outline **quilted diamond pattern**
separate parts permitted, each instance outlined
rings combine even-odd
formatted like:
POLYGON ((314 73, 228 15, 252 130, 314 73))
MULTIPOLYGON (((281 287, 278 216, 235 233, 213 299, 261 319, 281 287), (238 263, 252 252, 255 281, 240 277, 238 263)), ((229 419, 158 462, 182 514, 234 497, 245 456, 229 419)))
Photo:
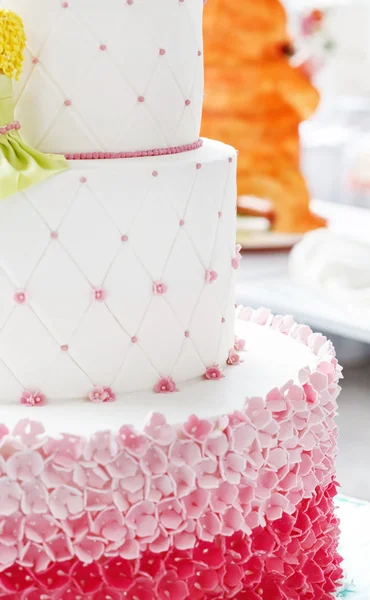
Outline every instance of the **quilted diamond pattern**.
POLYGON ((28 39, 27 55, 22 79, 16 87, 17 117, 22 123, 24 135, 30 143, 44 151, 59 152, 132 151, 175 146, 194 142, 199 136, 203 94, 202 17, 203 0, 155 0, 135 0, 130 4, 122 0, 110 0, 106 2, 86 0, 71 0, 66 7, 58 0, 0 0, 0 4, 19 13, 25 22, 28 39), (146 101, 137 102, 140 95, 146 101), (70 106, 65 106, 65 100, 70 100, 70 106))
POLYGON ((18 401, 20 388, 40 388, 51 400, 86 396, 94 385, 111 386, 117 393, 149 388, 162 376, 173 376, 178 384, 187 379, 202 375, 207 367, 215 363, 224 364, 234 336, 233 275, 231 260, 234 252, 235 220, 235 163, 227 160, 235 151, 219 143, 206 141, 204 147, 196 152, 162 158, 113 161, 74 161, 69 170, 23 193, 4 200, 0 205, 0 401, 18 401), (153 282, 164 282, 168 290, 162 295, 153 294, 153 282), (205 283, 205 271, 215 269, 219 278, 212 284, 205 283), (14 293, 21 290, 26 293, 26 302, 20 305, 14 302, 14 293))

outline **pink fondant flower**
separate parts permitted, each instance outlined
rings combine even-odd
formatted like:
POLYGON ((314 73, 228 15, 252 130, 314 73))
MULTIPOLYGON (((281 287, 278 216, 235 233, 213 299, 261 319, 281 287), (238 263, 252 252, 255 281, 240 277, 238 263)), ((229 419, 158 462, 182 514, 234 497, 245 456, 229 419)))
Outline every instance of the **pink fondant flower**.
POLYGON ((237 351, 243 351, 245 348, 246 342, 244 339, 236 337, 235 335, 234 350, 237 351))
POLYGON ((145 434, 153 440, 158 444, 162 446, 166 446, 171 444, 175 440, 176 434, 174 427, 167 423, 167 422, 163 414, 153 412, 150 416, 149 422, 146 425, 144 429, 145 434))
POLYGON ((235 249, 235 255, 232 259, 231 264, 233 269, 237 270, 239 268, 242 257, 240 252, 241 248, 241 245, 238 244, 235 249))
POLYGON ((102 288, 96 288, 94 291, 94 296, 95 300, 99 302, 103 302, 105 300, 106 296, 106 291, 102 288))
POLYGON ((149 440, 143 435, 138 434, 131 426, 125 425, 120 428, 117 440, 121 447, 122 447, 130 454, 138 458, 144 456, 149 446, 149 440))
POLYGON ((46 399, 45 395, 44 395, 38 391, 36 391, 24 390, 20 400, 20 403, 27 406, 32 406, 32 407, 45 405, 44 404, 46 403, 46 399))
POLYGON ((204 378, 208 380, 219 380, 223 378, 224 378, 224 376, 221 371, 218 365, 215 365, 211 367, 208 367, 204 375, 204 378))
POLYGON ((161 378, 158 383, 154 386, 154 391, 157 393, 168 393, 177 392, 178 390, 175 383, 172 378, 173 377, 170 377, 166 378, 161 378))
POLYGON ((189 437, 195 440, 200 442, 204 442, 208 437, 214 429, 214 425, 211 421, 205 420, 201 420, 195 415, 191 415, 188 420, 183 426, 184 433, 189 437))
POLYGON ((218 276, 218 273, 214 270, 210 269, 205 272, 205 282, 208 284, 210 284, 217 280, 218 276))
POLYGON ((12 435, 16 437, 21 439, 22 443, 28 447, 32 447, 36 448, 44 444, 45 440, 45 429, 43 425, 35 421, 32 421, 28 419, 22 419, 17 423, 12 432, 12 435))
POLYGON ((123 518, 122 513, 115 508, 109 508, 101 512, 100 512, 93 523, 92 528, 93 533, 106 540, 113 542, 122 542, 125 537, 124 519, 123 518))
POLYGON ((89 400, 94 403, 104 403, 111 402, 115 401, 116 397, 111 388, 107 387, 95 387, 89 394, 89 400))
POLYGON ((242 361, 243 362, 239 355, 235 350, 233 347, 232 349, 230 349, 227 360, 227 364, 235 366, 235 365, 239 365, 242 361))
POLYGON ((40 476, 44 469, 44 462, 40 453, 36 451, 19 451, 21 452, 16 452, 7 460, 6 467, 7 474, 13 481, 30 481, 40 476))
POLYGON ((155 281, 153 284, 153 291, 154 295, 164 295, 168 290, 168 286, 164 283, 160 281, 155 281))

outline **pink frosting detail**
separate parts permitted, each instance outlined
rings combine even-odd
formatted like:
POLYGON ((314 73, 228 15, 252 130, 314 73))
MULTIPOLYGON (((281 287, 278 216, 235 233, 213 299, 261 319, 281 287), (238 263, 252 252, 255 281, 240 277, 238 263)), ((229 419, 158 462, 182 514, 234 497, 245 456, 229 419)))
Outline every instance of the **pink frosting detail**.
POLYGON ((37 64, 39 63, 39 59, 37 57, 33 57, 32 60, 32 64, 36 65, 37 64))
POLYGON ((221 318, 221 322, 223 325, 226 321, 224 317, 221 318))
POLYGON ((184 333, 184 334, 186 338, 190 337, 190 333, 187 329, 184 333))
MULTIPOLYGON (((67 531, 69 535, 77 522, 75 544, 71 549, 66 542, 66 536, 58 536, 54 523, 37 514, 22 520, 19 514, 8 517, 2 534, 5 543, 1 545, 2 568, 0 574, 0 594, 7 598, 28 600, 74 598, 124 600, 200 600, 234 598, 240 600, 279 600, 305 598, 330 600, 342 580, 341 558, 338 553, 339 523, 334 511, 334 499, 337 484, 333 481, 327 486, 318 486, 312 498, 303 500, 291 514, 284 514, 280 519, 257 528, 250 534, 243 531, 232 531, 236 524, 234 505, 238 505, 238 488, 223 483, 217 491, 220 499, 217 503, 218 511, 202 516, 204 508, 209 503, 210 493, 200 489, 184 498, 183 504, 196 524, 197 544, 190 547, 187 542, 194 534, 183 519, 182 507, 178 500, 164 500, 158 510, 159 534, 156 548, 142 553, 138 541, 130 538, 121 514, 115 507, 102 511, 85 522, 77 517, 70 521, 67 531), (23 531, 27 541, 27 550, 18 564, 11 564, 16 544, 22 537, 23 531), (102 539, 111 551, 107 558, 100 558, 103 546, 102 539), (171 531, 175 541, 175 545, 169 546, 166 531, 171 531), (228 522, 225 531, 220 532, 221 524, 219 514, 228 522), (89 521, 95 536, 85 534, 89 521), (50 556, 58 556, 58 563, 50 563, 50 556), (206 538, 218 532, 214 543, 206 538), (74 547, 81 556, 71 557, 74 547)), ((130 525, 135 524, 146 534, 150 534, 154 527, 151 502, 141 501, 129 517, 130 525)), ((250 521, 257 512, 253 511, 245 517, 250 521)), ((35 462, 29 474, 38 470, 35 462)))
POLYGON ((238 244, 235 249, 235 255, 232 259, 231 264, 233 269, 237 270, 239 268, 242 257, 240 252, 242 247, 240 246, 242 245, 238 244))
POLYGON ((34 407, 35 406, 41 406, 45 404, 46 402, 46 398, 43 394, 38 391, 36 391, 24 390, 21 397, 20 402, 21 404, 34 407))
POLYGON ((125 243, 126 242, 127 242, 129 238, 127 238, 129 237, 125 234, 121 236, 121 241, 125 243))
POLYGON ((157 177, 158 175, 158 173, 155 169, 152 173, 153 178, 154 177, 157 177))
POLYGON ((64 101, 64 104, 66 107, 70 107, 72 104, 71 100, 67 99, 64 101))
POLYGON ((80 182, 83 184, 87 182, 87 178, 84 176, 83 175, 80 179, 80 182))
POLYGON ((138 340, 136 336, 134 336, 131 338, 131 342, 134 344, 136 344, 138 340))
POLYGON ((160 48, 159 50, 159 54, 162 56, 166 54, 166 50, 164 48, 160 48))
POLYGON ((167 378, 161 378, 158 383, 154 386, 154 391, 157 393, 169 393, 176 392, 178 391, 176 387, 176 385, 171 376, 167 378))
POLYGON ((6 126, 0 127, 0 135, 4 135, 10 132, 11 131, 16 131, 20 129, 21 127, 20 123, 18 121, 14 121, 14 122, 7 124, 6 126))
POLYGON ((229 352, 227 362, 227 364, 232 365, 237 365, 243 362, 239 355, 233 347, 229 352))
POLYGON ((142 103, 146 100, 145 99, 142 95, 138 97, 138 101, 141 103, 142 103))
POLYGON ((183 227, 185 224, 185 220, 183 219, 181 219, 179 223, 180 227, 183 227))
POLYGON ((200 55, 201 57, 202 53, 199 49, 197 53, 199 57, 200 55))
POLYGON ((212 283, 218 279, 218 274, 216 271, 212 270, 207 270, 205 273, 205 282, 208 284, 212 283))
MULTIPOLYGON (((203 140, 199 139, 195 142, 173 147, 153 149, 149 150, 129 152, 114 152, 78 153, 65 153, 65 157, 69 160, 99 160, 139 158, 146 157, 151 157, 169 155, 182 153, 199 149, 203 144, 203 140)), ((199 167, 196 168, 201 168, 201 164, 199 167)))
POLYGON ((69 7, 69 3, 67 1, 63 1, 65 2, 62 2, 61 6, 64 8, 68 8, 69 7))
POLYGON ((243 351, 245 348, 246 343, 245 340, 236 336, 235 337, 234 350, 237 351, 243 351))
POLYGON ((16 303, 21 305, 26 303, 27 301, 27 296, 25 291, 17 291, 16 293, 15 291, 13 298, 16 303))
POLYGON ((56 240, 58 237, 58 232, 56 231, 52 231, 50 234, 51 239, 56 240))
POLYGON ((222 212, 220 211, 218 211, 218 218, 221 219, 222 217, 222 212))
POLYGON ((112 402, 117 398, 111 389, 112 388, 106 387, 94 387, 89 394, 89 400, 94 403, 103 403, 112 402))
POLYGON ((231 157, 229 157, 228 160, 229 163, 232 163, 233 162, 233 158, 231 157))
POLYGON ((96 288, 94 291, 94 296, 95 300, 99 302, 103 302, 105 300, 106 296, 106 291, 102 288, 96 288))
POLYGON ((201 163, 197 163, 196 165, 196 169, 198 170, 202 168, 202 164, 201 163))
POLYGON ((66 344, 65 344, 61 346, 61 350, 64 352, 68 352, 69 348, 70 347, 66 344))
MULTIPOLYGON (((298 384, 291 382, 272 390, 264 397, 247 398, 237 411, 212 419, 201 419, 194 414, 182 425, 172 426, 162 414, 154 413, 141 433, 126 425, 117 424, 118 433, 103 430, 85 438, 66 434, 55 438, 48 436, 40 423, 24 419, 10 432, 5 424, 0 425, 0 485, 1 511, 5 529, 0 529, 0 596, 4 585, 7 594, 14 592, 30 600, 41 598, 33 588, 48 586, 58 585, 58 598, 70 597, 66 591, 71 582, 64 573, 71 571, 75 583, 92 585, 115 598, 116 586, 120 582, 119 594, 133 591, 142 600, 135 584, 145 576, 155 581, 154 598, 159 598, 159 582, 166 578, 165 590, 169 589, 168 572, 179 569, 177 579, 186 582, 188 595, 195 598, 201 572, 221 568, 219 583, 218 595, 244 600, 243 592, 230 586, 234 578, 225 575, 227 565, 239 565, 244 573, 243 586, 253 600, 257 584, 268 599, 271 589, 277 598, 309 597, 318 598, 319 567, 325 557, 320 549, 337 539, 337 527, 322 526, 324 514, 334 519, 331 499, 335 493, 334 474, 337 432, 335 418, 341 373, 332 346, 306 328, 293 326, 290 319, 274 319, 268 310, 242 309, 239 318, 278 330, 310 348, 317 357, 317 367, 301 369, 298 384), (281 586, 289 585, 282 597, 276 594, 275 577, 281 586), (278 576, 279 568, 275 558, 284 561, 283 577, 278 576), (98 569, 96 578, 85 577, 89 568, 98 569), (226 547, 230 552, 223 561, 226 547), (24 596, 23 589, 33 590, 24 596), (310 576, 316 582, 310 587, 310 576)), ((172 382, 170 378, 164 380, 165 392, 172 382)), ((99 398, 108 391, 100 387, 99 398)), ((238 574, 235 578, 238 587, 241 580, 238 574)), ((90 587, 84 597, 92 596, 90 587)))
POLYGON ((190 99, 186 99, 185 101, 185 105, 188 106, 192 103, 191 102, 190 99))
POLYGON ((106 44, 101 44, 100 46, 100 50, 102 51, 106 51, 107 49, 107 48, 106 44))
POLYGON ((127 0, 127 4, 130 5, 132 5, 134 1, 135 0, 127 0))
POLYGON ((168 286, 164 283, 160 281, 155 281, 153 284, 153 291, 154 295, 164 295, 168 290, 168 286))
POLYGON ((205 373, 204 378, 208 380, 219 380, 223 378, 224 378, 224 376, 221 371, 218 365, 215 365, 211 367, 208 367, 205 373))

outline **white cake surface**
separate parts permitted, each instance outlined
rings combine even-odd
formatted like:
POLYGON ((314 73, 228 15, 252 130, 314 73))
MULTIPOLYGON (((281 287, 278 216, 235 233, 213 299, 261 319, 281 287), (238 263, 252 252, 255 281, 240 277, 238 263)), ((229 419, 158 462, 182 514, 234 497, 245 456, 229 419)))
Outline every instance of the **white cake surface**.
POLYGON ((163 157, 113 160, 71 161, 70 170, 0 202, 0 402, 19 402, 24 390, 39 390, 50 400, 86 397, 95 386, 110 387, 116 393, 152 388, 162 377, 172 377, 177 384, 205 373, 207 368, 216 364, 223 368, 234 341, 234 270, 231 263, 235 254, 236 154, 234 148, 205 139, 203 147, 195 151, 163 157), (165 293, 153 293, 154 286, 163 284, 165 293), (207 273, 214 273, 217 278, 207 283, 207 273), (19 302, 19 294, 24 294, 25 302, 19 302))
POLYGON ((199 135, 203 96, 202 0, 106 0, 68 0, 0 0, 1 5, 16 12, 23 18, 28 38, 26 60, 23 75, 16 89, 16 117, 22 124, 24 137, 33 146, 47 152, 69 153, 90 152, 114 152, 147 150, 177 146, 195 142, 199 135))
POLYGON ((116 431, 123 424, 133 425, 138 431, 142 429, 151 412, 161 412, 170 424, 184 423, 194 412, 200 419, 211 419, 242 409, 247 398, 256 397, 264 397, 275 388, 280 388, 292 381, 298 384, 298 376, 301 369, 309 368, 315 371, 320 359, 304 344, 276 330, 253 323, 237 321, 237 334, 246 341, 245 351, 241 355, 244 361, 240 365, 228 367, 223 380, 211 381, 199 379, 183 384, 176 393, 164 394, 156 394, 152 391, 120 395, 116 402, 97 405, 84 401, 50 403, 45 406, 27 409, 19 405, 7 405, 2 408, 3 419, 10 428, 23 418, 33 418, 42 423, 49 435, 54 435, 66 432, 73 435, 89 435, 102 430, 116 431))

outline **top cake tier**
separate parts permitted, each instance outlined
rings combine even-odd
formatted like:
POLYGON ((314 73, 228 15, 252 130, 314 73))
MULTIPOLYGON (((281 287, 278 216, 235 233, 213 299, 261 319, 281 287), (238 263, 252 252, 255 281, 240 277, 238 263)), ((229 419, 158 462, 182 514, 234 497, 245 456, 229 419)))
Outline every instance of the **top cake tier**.
POLYGON ((22 133, 29 143, 45 152, 74 153, 89 153, 132 152, 186 146, 195 143, 199 137, 203 95, 202 18, 203 0, 0 0, 0 4, 16 12, 23 18, 27 35, 27 51, 23 75, 16 87, 16 116, 22 125, 22 133))

